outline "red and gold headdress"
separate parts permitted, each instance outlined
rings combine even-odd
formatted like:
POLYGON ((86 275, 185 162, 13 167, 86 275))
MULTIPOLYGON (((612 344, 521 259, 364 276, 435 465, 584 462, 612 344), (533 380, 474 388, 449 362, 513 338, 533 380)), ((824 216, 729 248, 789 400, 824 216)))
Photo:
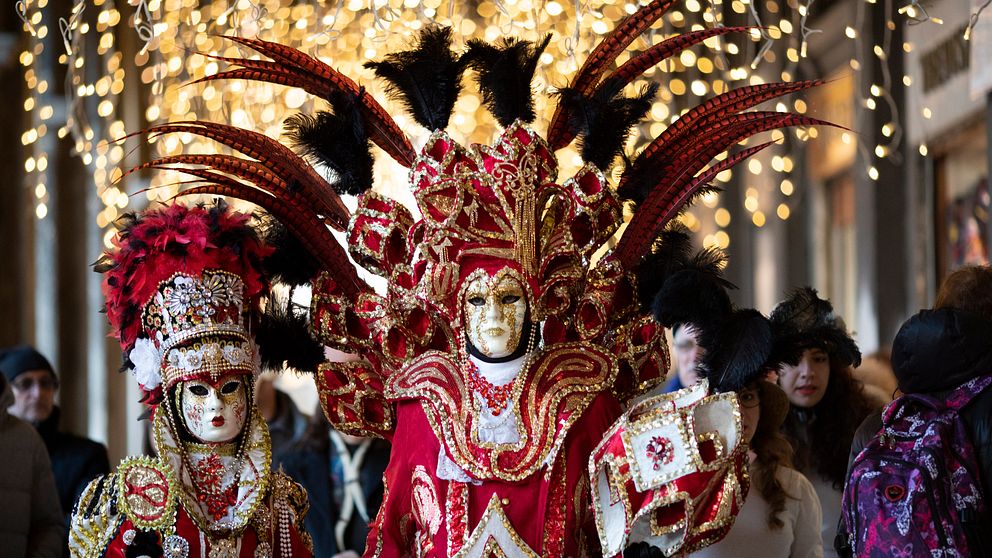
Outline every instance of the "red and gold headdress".
POLYGON ((144 402, 157 405, 162 393, 179 381, 193 377, 226 373, 253 374, 258 372, 258 350, 250 333, 249 319, 269 285, 261 271, 261 259, 269 253, 247 222, 250 216, 229 211, 225 203, 210 207, 173 205, 126 216, 114 241, 115 249, 106 253, 96 268, 107 275, 104 284, 107 314, 125 354, 125 360, 146 394, 144 402))

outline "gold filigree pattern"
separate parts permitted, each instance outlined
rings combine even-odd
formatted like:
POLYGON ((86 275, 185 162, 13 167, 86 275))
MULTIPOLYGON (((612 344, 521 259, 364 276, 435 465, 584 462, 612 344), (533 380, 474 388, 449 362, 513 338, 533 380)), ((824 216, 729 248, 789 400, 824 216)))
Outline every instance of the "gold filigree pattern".
POLYGON ((473 399, 462 378, 458 364, 450 354, 430 352, 415 360, 407 368, 391 377, 387 386, 387 396, 391 399, 418 399, 435 435, 444 444, 455 463, 475 478, 515 481, 528 477, 550 460, 571 427, 595 396, 608 388, 616 374, 615 362, 609 354, 594 345, 581 343, 565 343, 551 346, 539 354, 528 368, 521 370, 513 397, 521 417, 520 440, 513 444, 500 444, 487 448, 473 443, 471 433, 477 418, 472 405, 473 399))
POLYGON ((147 530, 160 530, 174 523, 177 498, 176 482, 172 469, 159 459, 146 456, 132 456, 124 459, 118 467, 116 488, 118 496, 118 505, 123 513, 139 528, 147 530))
POLYGON ((117 494, 115 488, 118 477, 114 474, 99 477, 90 482, 83 491, 71 515, 68 538, 69 549, 73 558, 98 558, 103 556, 107 547, 116 535, 125 518, 117 505, 117 494))

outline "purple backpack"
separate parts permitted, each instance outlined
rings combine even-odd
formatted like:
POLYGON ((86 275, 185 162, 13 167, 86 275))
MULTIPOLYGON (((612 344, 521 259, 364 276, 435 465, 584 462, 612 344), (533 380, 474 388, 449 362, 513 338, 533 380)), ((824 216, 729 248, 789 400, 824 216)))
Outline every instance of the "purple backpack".
POLYGON ((905 395, 891 402, 883 411, 883 427, 878 436, 869 442, 852 463, 842 502, 842 537, 846 535, 846 551, 857 557, 902 558, 923 557, 944 558, 970 556, 962 524, 962 514, 984 511, 984 506, 975 452, 958 412, 992 382, 992 376, 982 376, 971 380, 957 388, 943 400, 920 394, 905 395))

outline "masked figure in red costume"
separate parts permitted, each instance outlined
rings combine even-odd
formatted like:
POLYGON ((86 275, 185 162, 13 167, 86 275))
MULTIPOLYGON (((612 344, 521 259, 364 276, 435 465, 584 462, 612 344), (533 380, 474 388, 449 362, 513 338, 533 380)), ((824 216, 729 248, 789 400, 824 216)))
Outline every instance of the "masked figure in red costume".
POLYGON ((151 407, 157 457, 130 457, 121 462, 114 474, 94 480, 83 493, 71 517, 70 548, 74 557, 122 557, 141 556, 235 558, 310 556, 309 536, 299 530, 307 507, 305 491, 283 474, 270 471, 271 452, 268 430, 254 403, 253 386, 260 367, 259 348, 251 332, 259 317, 259 303, 269 286, 261 271, 262 258, 270 253, 247 224, 248 216, 230 212, 221 204, 211 208, 172 206, 126 217, 114 248, 97 267, 106 273, 107 313, 125 352, 126 361, 144 393, 143 402, 151 407))
POLYGON ((286 282, 312 285, 311 331, 321 343, 354 355, 351 361, 322 363, 316 377, 324 412, 335 427, 348 433, 387 438, 393 443, 383 506, 371 527, 366 556, 550 557, 618 554, 633 543, 646 543, 672 556, 718 541, 729 528, 747 490, 739 412, 733 390, 759 374, 770 345, 770 329, 760 314, 732 310, 713 252, 693 259, 687 233, 668 225, 715 176, 768 145, 756 144, 710 165, 713 158, 751 135, 788 126, 822 124, 815 119, 786 113, 746 111, 765 101, 817 85, 809 82, 748 86, 723 94, 689 111, 631 160, 614 189, 606 177, 632 129, 650 109, 656 85, 626 97, 622 89, 653 65, 713 36, 749 30, 719 27, 671 37, 612 69, 616 57, 663 15, 675 0, 654 0, 615 26, 562 91, 546 134, 535 133, 531 78, 550 36, 536 42, 507 39, 496 46, 472 39, 456 54, 450 29, 427 25, 412 48, 369 64, 430 136, 418 153, 382 105, 351 79, 302 51, 259 39, 229 38, 264 59, 220 59, 230 67, 203 80, 251 79, 298 87, 327 101, 332 110, 292 116, 285 124, 295 151, 261 134, 206 121, 157 125, 147 134, 193 133, 215 140, 248 157, 181 155, 151 161, 140 168, 173 168, 180 163, 195 164, 184 171, 205 182, 189 191, 239 197, 264 207, 298 242, 300 271, 286 282), (701 385, 672 394, 651 396, 669 368, 664 328, 692 322, 707 353, 701 385), (463 146, 444 131, 468 69, 473 72, 487 107, 503 130, 490 145, 463 146), (420 216, 372 190, 372 143, 407 168, 420 216), (579 136, 582 166, 561 182, 556 152, 579 136), (352 261, 389 281, 386 292, 376 292, 358 276, 352 261), (346 232, 350 258, 328 229, 346 232), (339 196, 358 195, 358 210, 348 211, 339 196), (634 213, 622 234, 624 200, 634 213), (332 169, 335 180, 330 184, 314 167, 332 169))

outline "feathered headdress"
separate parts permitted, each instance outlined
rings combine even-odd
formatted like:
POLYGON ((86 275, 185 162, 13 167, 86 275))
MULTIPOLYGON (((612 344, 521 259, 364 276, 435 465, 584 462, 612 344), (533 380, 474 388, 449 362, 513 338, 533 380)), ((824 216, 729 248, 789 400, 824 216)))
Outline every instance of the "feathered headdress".
POLYGON ((262 261, 271 252, 260 241, 248 223, 249 216, 230 211, 222 201, 210 207, 173 205, 126 215, 120 220, 113 247, 96 264, 96 270, 105 274, 104 287, 107 316, 125 354, 125 365, 132 371, 146 395, 143 400, 150 405, 157 404, 163 392, 180 380, 204 374, 235 373, 251 374, 257 371, 258 351, 249 332, 249 318, 255 314, 260 297, 268 291, 268 283, 262 272, 262 261))
MULTIPOLYGON (((244 155, 180 155, 165 157, 137 167, 181 170, 204 182, 186 193, 229 195, 263 206, 312 255, 306 270, 292 275, 299 281, 319 270, 312 321, 323 342, 349 350, 362 346, 367 358, 398 364, 428 349, 448 349, 461 316, 455 303, 461 283, 476 270, 512 269, 530 291, 532 319, 543 320, 545 342, 595 339, 652 308, 655 296, 639 305, 636 283, 651 283, 650 272, 666 255, 653 249, 671 221, 698 195, 710 190, 713 177, 771 144, 754 144, 714 163, 714 158, 752 135, 785 127, 829 124, 812 118, 784 112, 749 111, 758 104, 819 85, 818 80, 745 86, 717 96, 688 111, 630 160, 614 191, 604 175, 622 152, 630 133, 648 111, 657 87, 650 86, 629 97, 622 90, 656 64, 712 37, 750 31, 745 27, 724 27, 695 31, 663 40, 611 71, 614 61, 673 5, 675 0, 654 0, 617 25, 596 47, 557 98, 557 105, 545 136, 528 127, 535 115, 530 82, 549 38, 534 43, 508 38, 495 45, 472 39, 462 55, 454 52, 449 28, 427 26, 410 49, 368 64, 419 123, 433 132, 419 155, 383 106, 355 82, 318 59, 290 47, 258 39, 228 37, 268 59, 208 56, 229 64, 229 68, 201 80, 249 79, 302 88, 330 103, 330 111, 293 117, 287 124, 290 138, 306 158, 334 170, 335 182, 328 183, 301 157, 266 135, 210 122, 168 123, 143 132, 151 137, 186 132, 213 139, 244 155), (462 146, 444 132, 467 69, 473 70, 485 105, 505 129, 491 145, 462 146), (410 169, 411 185, 423 219, 416 221, 405 207, 370 190, 371 143, 410 169), (387 279, 391 291, 382 298, 363 282, 327 227, 348 232, 348 248, 354 261, 387 279), (579 137, 585 164, 574 176, 559 182, 556 151, 579 137), (610 254, 590 269, 591 256, 605 245, 622 221, 621 200, 630 200, 634 214, 610 254), (340 199, 341 193, 360 193, 358 210, 352 216, 340 199)), ((659 317, 684 311, 697 315, 707 307, 660 308, 659 317)), ((708 311, 726 313, 730 303, 717 297, 708 311)), ((700 270, 712 267, 712 253, 693 264, 700 270)), ((693 277, 708 280, 705 270, 693 277)))

